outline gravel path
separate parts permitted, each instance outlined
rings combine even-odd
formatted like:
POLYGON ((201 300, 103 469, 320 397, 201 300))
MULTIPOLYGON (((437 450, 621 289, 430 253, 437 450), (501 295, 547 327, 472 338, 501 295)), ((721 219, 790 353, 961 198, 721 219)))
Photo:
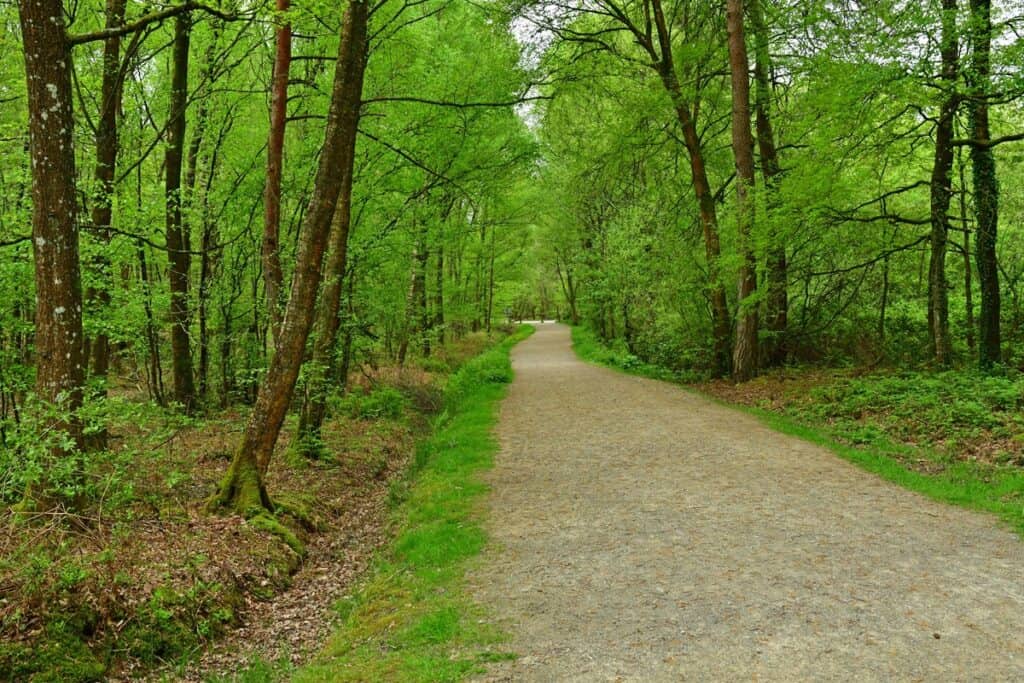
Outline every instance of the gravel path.
POLYGON ((989 517, 932 502, 858 469, 817 446, 772 431, 752 418, 665 383, 627 376, 576 360, 566 326, 546 324, 513 352, 516 378, 502 408, 499 431, 502 449, 492 473, 489 526, 492 542, 471 582, 476 598, 493 608, 513 637, 510 647, 521 656, 516 661, 492 665, 487 681, 793 681, 797 680, 1024 681, 1024 543, 989 517))

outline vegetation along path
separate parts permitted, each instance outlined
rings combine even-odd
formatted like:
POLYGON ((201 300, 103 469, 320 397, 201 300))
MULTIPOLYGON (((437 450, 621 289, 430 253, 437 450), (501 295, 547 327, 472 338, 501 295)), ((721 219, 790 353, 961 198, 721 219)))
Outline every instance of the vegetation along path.
POLYGON ((866 473, 821 448, 772 431, 752 417, 711 402, 671 384, 629 376, 579 361, 571 349, 569 329, 559 325, 538 325, 537 333, 514 350, 515 381, 501 411, 499 434, 502 449, 491 477, 490 547, 472 590, 504 619, 519 659, 495 664, 485 680, 1022 680, 1024 672, 1024 544, 993 518, 927 500, 866 473))

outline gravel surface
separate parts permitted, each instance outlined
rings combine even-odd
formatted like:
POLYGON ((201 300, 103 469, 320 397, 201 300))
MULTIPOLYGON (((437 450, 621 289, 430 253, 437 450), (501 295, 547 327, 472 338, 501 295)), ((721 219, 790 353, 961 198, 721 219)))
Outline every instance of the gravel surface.
POLYGON ((820 447, 774 432, 747 415, 713 403, 676 386, 617 373, 579 361, 572 352, 568 327, 548 323, 513 351, 516 378, 502 407, 499 432, 502 449, 489 479, 491 544, 470 583, 478 600, 492 608, 512 636, 510 647, 520 658, 492 666, 486 681, 787 681, 802 680, 995 681, 1024 680, 1024 543, 992 518, 930 501, 859 470, 820 447))

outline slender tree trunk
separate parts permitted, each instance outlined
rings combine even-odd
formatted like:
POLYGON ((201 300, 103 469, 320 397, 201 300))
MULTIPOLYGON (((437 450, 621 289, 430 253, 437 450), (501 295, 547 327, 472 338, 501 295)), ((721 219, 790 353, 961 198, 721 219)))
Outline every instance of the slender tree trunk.
POLYGON ((348 279, 346 285, 345 323, 343 329, 340 354, 340 360, 334 374, 334 381, 343 392, 347 387, 353 352, 352 348, 355 331, 355 280, 356 276, 355 261, 348 270, 348 279))
POLYGON ((886 333, 886 319, 890 284, 889 280, 890 276, 890 267, 889 256, 883 257, 882 289, 879 310, 879 314, 877 326, 877 334, 879 346, 882 350, 880 355, 884 355, 884 345, 886 333))
POLYGON ((148 354, 147 363, 147 376, 151 394, 159 405, 164 406, 166 402, 162 379, 162 372, 159 340, 154 317, 152 302, 152 289, 147 261, 145 255, 145 244, 140 240, 137 244, 137 256, 139 264, 140 278, 142 284, 144 309, 146 318, 146 337, 148 354))
POLYGON ((223 330, 221 335, 219 348, 221 381, 220 398, 222 408, 226 408, 235 389, 232 361, 232 349, 233 327, 232 302, 230 298, 221 302, 221 313, 223 330))
MULTIPOLYGON (((208 395, 210 354, 209 327, 208 323, 214 264, 215 222, 210 220, 208 209, 210 190, 215 176, 219 149, 224 139, 225 129, 230 128, 230 124, 223 126, 215 141, 214 148, 210 153, 205 174, 206 179, 200 196, 196 191, 200 157, 209 122, 209 109, 208 98, 200 100, 196 118, 195 130, 189 145, 185 182, 187 202, 191 216, 199 215, 201 224, 199 280, 197 302, 198 328, 198 398, 205 403, 208 395)), ((208 45, 205 57, 205 82, 211 86, 216 76, 214 59, 220 30, 219 23, 214 29, 213 38, 208 45)), ((190 221, 183 221, 185 237, 191 234, 190 221)))
MULTIPOLYGON (((81 282, 79 260, 79 239, 76 209, 70 47, 66 39, 62 0, 20 0, 19 12, 25 61, 29 123, 29 143, 32 173, 32 227, 36 296, 35 337, 37 398, 57 408, 47 412, 47 427, 54 432, 67 434, 69 444, 58 438, 52 442, 51 452, 57 457, 65 457, 70 449, 82 448, 82 424, 77 412, 81 405, 84 374, 81 282)), ((30 499, 42 492, 29 492, 30 499)))
POLYGON ((959 202, 961 224, 964 232, 963 249, 964 273, 964 286, 966 321, 966 340, 969 350, 974 351, 976 347, 975 320, 973 298, 972 269, 971 255, 969 214, 967 205, 965 167, 961 154, 962 148, 957 148, 957 163, 960 181, 959 202))
POLYGON ((495 237, 496 229, 492 227, 490 233, 488 267, 488 284, 486 294, 485 326, 488 336, 492 330, 495 284, 495 260, 496 256, 495 243, 495 237))
POLYGON ((429 357, 431 351, 430 336, 430 319, 428 306, 427 285, 427 271, 429 260, 428 231, 429 227, 427 222, 423 221, 420 230, 414 266, 415 270, 416 294, 415 308, 417 319, 416 325, 421 336, 421 352, 424 357, 429 357))
MULTIPOLYGON (((771 96, 769 38, 762 11, 761 0, 749 0, 748 8, 754 32, 755 52, 755 100, 757 140, 766 195, 766 207, 770 218, 778 204, 776 184, 781 173, 770 112, 771 96)), ((787 358, 786 333, 788 322, 788 268, 785 237, 781 228, 773 223, 773 229, 768 246, 766 296, 767 328, 770 334, 769 347, 765 355, 769 366, 781 366, 787 358)))
POLYGON ((326 401, 328 384, 335 375, 337 351, 337 340, 341 319, 341 296, 348 259, 348 246, 351 224, 351 193, 354 164, 343 169, 342 185, 332 223, 326 270, 327 279, 321 295, 315 326, 315 335, 309 377, 306 382, 304 398, 299 421, 299 444, 305 455, 312 456, 319 454, 320 431, 326 415, 326 401))
MULTIPOLYGON (((166 406, 166 394, 164 390, 158 331, 154 315, 151 276, 146 257, 144 242, 140 238, 136 245, 139 268, 139 275, 142 287, 144 309, 146 318, 146 337, 148 354, 147 361, 147 374, 151 395, 161 407, 166 406)), ((142 165, 136 167, 135 198, 137 212, 142 216, 143 204, 142 165)), ((138 151, 141 156, 141 137, 138 151)))
MULTIPOLYGON (((270 122, 267 157, 267 173, 264 194, 264 229, 262 247, 265 291, 270 320, 271 333, 276 341, 281 323, 281 290, 283 278, 279 249, 283 152, 287 112, 288 83, 291 57, 291 24, 283 20, 275 32, 276 48, 271 90, 270 122)), ((290 7, 290 0, 276 0, 276 9, 281 13, 286 13, 290 7)))
POLYGON ((997 253, 997 240, 999 205, 999 191, 994 152, 988 144, 990 139, 989 110, 987 99, 990 95, 990 56, 992 29, 990 0, 970 0, 971 22, 972 66, 968 77, 971 92, 970 119, 973 139, 980 143, 971 147, 976 218, 976 261, 978 269, 980 293, 978 363, 983 370, 1002 362, 1000 321, 1001 307, 997 253))
POLYGON ((727 21, 732 93, 732 144, 737 174, 737 203, 739 248, 743 259, 740 269, 738 288, 737 327, 733 353, 733 379, 740 382, 749 380, 757 374, 758 352, 758 309, 747 301, 756 292, 756 263, 751 234, 754 215, 754 165, 750 107, 749 68, 744 33, 743 0, 727 0, 727 21))
POLYGON ((683 95, 676 71, 668 27, 660 0, 651 0, 660 51, 650 47, 651 54, 658 59, 655 67, 671 100, 683 133, 684 143, 689 156, 694 193, 698 203, 709 273, 709 295, 711 307, 714 372, 720 376, 728 375, 730 362, 729 353, 730 321, 725 290, 719 271, 720 243, 715 202, 708 180, 703 150, 694 119, 690 112, 690 104, 683 95))
POLYGON ((946 258, 949 224, 948 212, 952 194, 951 174, 954 157, 954 151, 951 143, 956 112, 959 106, 959 97, 955 91, 958 66, 958 49, 956 33, 956 0, 943 0, 942 38, 942 77, 944 92, 935 132, 935 147, 933 168, 930 187, 931 199, 930 219, 931 223, 929 272, 928 318, 935 362, 940 367, 947 367, 951 361, 951 345, 948 320, 948 292, 946 274, 946 258))
MULTIPOLYGON (((116 162, 119 149, 118 132, 118 113, 121 107, 122 83, 120 68, 120 35, 106 39, 104 45, 100 108, 95 134, 96 160, 95 172, 96 194, 93 199, 92 223, 101 241, 107 245, 111 241, 112 207, 116 162)), ((100 320, 104 317, 111 300, 112 281, 109 256, 105 249, 96 255, 95 263, 100 286, 88 288, 86 297, 100 320)), ((88 364, 91 354, 91 372, 93 377, 102 380, 96 390, 98 398, 107 395, 106 382, 110 361, 110 343, 108 334, 101 328, 87 348, 84 361, 88 364)), ((107 0, 104 25, 108 28, 117 27, 124 23, 126 0, 107 0)), ((92 432, 87 440, 89 448, 102 451, 107 445, 107 429, 92 432)))
MULTIPOLYGON (((92 222, 102 240, 109 243, 111 236, 110 227, 112 223, 112 200, 114 188, 114 176, 119 148, 118 133, 118 113, 121 107, 122 85, 120 70, 120 35, 106 39, 104 44, 100 110, 95 134, 96 156, 95 178, 97 183, 96 194, 93 200, 92 222)), ((108 335, 101 330, 91 344, 92 357, 91 370, 93 376, 105 379, 108 372, 110 359, 110 345, 108 335)), ((89 293, 100 313, 110 305, 110 258, 104 253, 99 255, 99 268, 102 285, 89 293)), ((107 0, 105 27, 112 28, 124 23, 126 0, 107 0)), ((101 449, 105 447, 106 435, 103 431, 92 444, 101 449)), ((106 393, 105 387, 100 390, 102 394, 106 393)))
POLYGON ((169 279, 170 289, 172 361, 174 384, 174 399, 189 414, 196 409, 196 400, 190 342, 189 275, 190 266, 189 241, 183 229, 181 191, 182 161, 185 137, 191 22, 188 12, 176 17, 173 56, 170 122, 165 160, 166 216, 166 241, 170 266, 169 279))
POLYGON ((439 347, 443 347, 445 340, 444 291, 444 269, 445 255, 444 240, 445 234, 444 227, 454 202, 448 206, 439 224, 438 237, 436 252, 436 267, 435 282, 433 327, 436 332, 435 338, 439 347))
POLYGON ((245 513, 272 508, 264 483, 268 466, 293 393, 304 355, 305 347, 313 322, 316 297, 321 280, 321 268, 338 199, 346 182, 350 182, 353 163, 366 58, 368 3, 364 0, 353 0, 345 8, 324 143, 312 195, 300 230, 294 275, 276 349, 246 426, 242 440, 216 499, 219 505, 245 513))
POLYGON ((425 223, 419 222, 417 229, 417 238, 412 250, 409 283, 406 299, 405 313, 401 329, 401 340, 399 345, 396 359, 399 366, 403 366, 406 362, 409 345, 413 337, 418 331, 422 333, 423 312, 421 306, 426 302, 425 289, 425 281, 426 247, 424 235, 425 223))

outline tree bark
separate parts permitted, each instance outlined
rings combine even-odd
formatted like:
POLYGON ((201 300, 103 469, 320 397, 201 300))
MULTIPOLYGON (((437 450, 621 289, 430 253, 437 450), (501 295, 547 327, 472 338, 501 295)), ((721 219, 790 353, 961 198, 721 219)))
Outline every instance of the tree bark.
POLYGON ((733 353, 732 379, 740 382, 749 380, 757 374, 758 360, 758 310, 747 301, 756 293, 756 261, 751 236, 754 213, 753 194, 755 178, 750 106, 749 68, 744 33, 743 0, 727 0, 727 23, 732 96, 732 145, 737 175, 737 214, 738 240, 742 258, 738 286, 737 327, 733 353))
POLYGON ((658 72, 662 82, 672 101, 682 132, 690 163, 693 188, 699 209, 709 273, 709 297, 711 306, 714 373, 720 377, 729 373, 729 349, 730 323, 725 289, 719 273, 720 247, 717 216, 714 197, 710 189, 702 147, 694 119, 690 112, 690 104, 683 95, 675 67, 669 31, 660 0, 651 0, 658 40, 659 51, 650 46, 650 53, 658 60, 654 67, 658 72))
MULTIPOLYGON (((771 215, 778 203, 776 186, 781 172, 770 113, 771 97, 769 38, 760 0, 749 0, 748 9, 754 31, 755 57, 754 77, 755 81, 755 100, 757 141, 766 196, 766 209, 771 215)), ((780 228, 776 224, 769 239, 767 263, 766 316, 766 326, 770 334, 769 344, 765 357, 770 366, 781 366, 787 358, 786 333, 788 322, 788 265, 785 239, 780 228)))
MULTIPOLYGON (((111 236, 110 227, 112 223, 112 200, 114 188, 114 176, 119 148, 118 113, 121 107, 123 84, 120 68, 121 36, 114 36, 104 41, 100 110, 95 134, 96 162, 94 174, 97 186, 92 209, 92 224, 103 241, 109 243, 111 236)), ((101 329, 92 342, 91 374, 95 377, 105 378, 108 372, 110 359, 109 336, 101 329)), ((89 292, 101 315, 110 302, 110 259, 105 253, 99 255, 97 266, 103 285, 89 292)), ((124 23, 126 0, 107 0, 105 26, 112 29, 124 23)), ((93 444, 99 448, 105 447, 105 435, 100 435, 93 444)), ((107 393, 104 387, 100 394, 107 393)))
MULTIPOLYGON (((287 112, 288 85, 291 56, 291 24, 281 18, 282 23, 277 27, 275 35, 276 47, 271 89, 270 121, 267 156, 267 174, 264 195, 264 229, 262 246, 265 292, 270 319, 271 332, 276 344, 281 324, 281 290, 283 278, 279 249, 283 152, 287 112)), ((286 13, 290 7, 290 0, 276 0, 276 8, 279 13, 286 13)))
MULTIPOLYGON (((976 231, 975 242, 980 294, 979 311, 979 366, 984 370, 1002 362, 1001 347, 1001 298, 997 254, 997 240, 999 205, 999 190, 993 149, 986 144, 971 146, 971 152, 976 218, 976 231)), ((970 107, 970 121, 974 139, 985 144, 991 139, 987 98, 990 94, 990 54, 992 29, 990 0, 970 0, 971 20, 972 66, 968 77, 971 94, 970 107)))
POLYGON ((940 367, 947 367, 951 361, 951 345, 948 320, 948 292, 945 268, 949 225, 948 212, 952 194, 951 175, 954 156, 952 143, 954 121, 959 104, 959 97, 955 91, 958 68, 958 44, 956 32, 956 0, 943 0, 943 11, 941 35, 942 85, 944 93, 936 126, 934 159, 930 185, 930 225, 930 251, 928 301, 928 319, 935 362, 940 367))
POLYGON ((428 306, 427 285, 427 272, 429 261, 429 248, 428 244, 429 228, 427 221, 422 221, 418 238, 414 264, 415 272, 416 294, 415 308, 417 320, 416 325, 421 337, 421 353, 423 357, 429 357, 431 351, 430 336, 430 319, 428 306))
POLYGON ((321 280, 321 268, 338 199, 346 183, 351 183, 351 169, 353 165, 366 58, 368 7, 366 0, 354 0, 347 5, 344 15, 324 142, 312 194, 300 230, 294 275, 276 349, 251 413, 240 445, 216 498, 216 504, 247 514, 273 508, 265 487, 265 477, 282 424, 291 401, 313 321, 316 296, 321 280))
POLYGON ((196 401, 190 341, 189 283, 190 259, 187 237, 183 229, 181 185, 182 163, 186 125, 191 19, 187 12, 176 17, 173 52, 170 115, 165 163, 166 237, 170 270, 169 275, 170 294, 172 363, 174 384, 174 399, 189 414, 196 409, 196 401))
MULTIPOLYGON (((83 367, 82 295, 79 259, 79 239, 76 209, 70 47, 67 43, 62 0, 20 0, 19 13, 24 51, 29 121, 29 140, 32 174, 32 233, 36 295, 35 338, 37 397, 54 408, 44 418, 50 431, 68 434, 72 449, 82 449, 82 424, 77 412, 82 403, 83 367)), ((64 458, 70 450, 58 438, 50 448, 53 455, 64 458)))
POLYGON ((961 155, 962 148, 957 149, 957 163, 959 174, 959 205, 961 224, 963 228, 964 236, 963 245, 964 279, 966 342, 970 351, 975 351, 976 343, 975 320, 973 298, 972 269, 970 238, 971 229, 970 227, 966 191, 965 165, 961 155))
POLYGON ((315 336, 308 380, 306 382, 303 404, 301 409, 298 430, 300 447, 306 456, 317 456, 320 451, 320 431, 326 415, 327 388, 336 371, 337 341, 341 318, 341 295, 347 263, 348 247, 351 225, 351 193, 354 168, 353 164, 341 170, 344 174, 332 224, 326 271, 327 280, 321 294, 315 326, 315 336))

